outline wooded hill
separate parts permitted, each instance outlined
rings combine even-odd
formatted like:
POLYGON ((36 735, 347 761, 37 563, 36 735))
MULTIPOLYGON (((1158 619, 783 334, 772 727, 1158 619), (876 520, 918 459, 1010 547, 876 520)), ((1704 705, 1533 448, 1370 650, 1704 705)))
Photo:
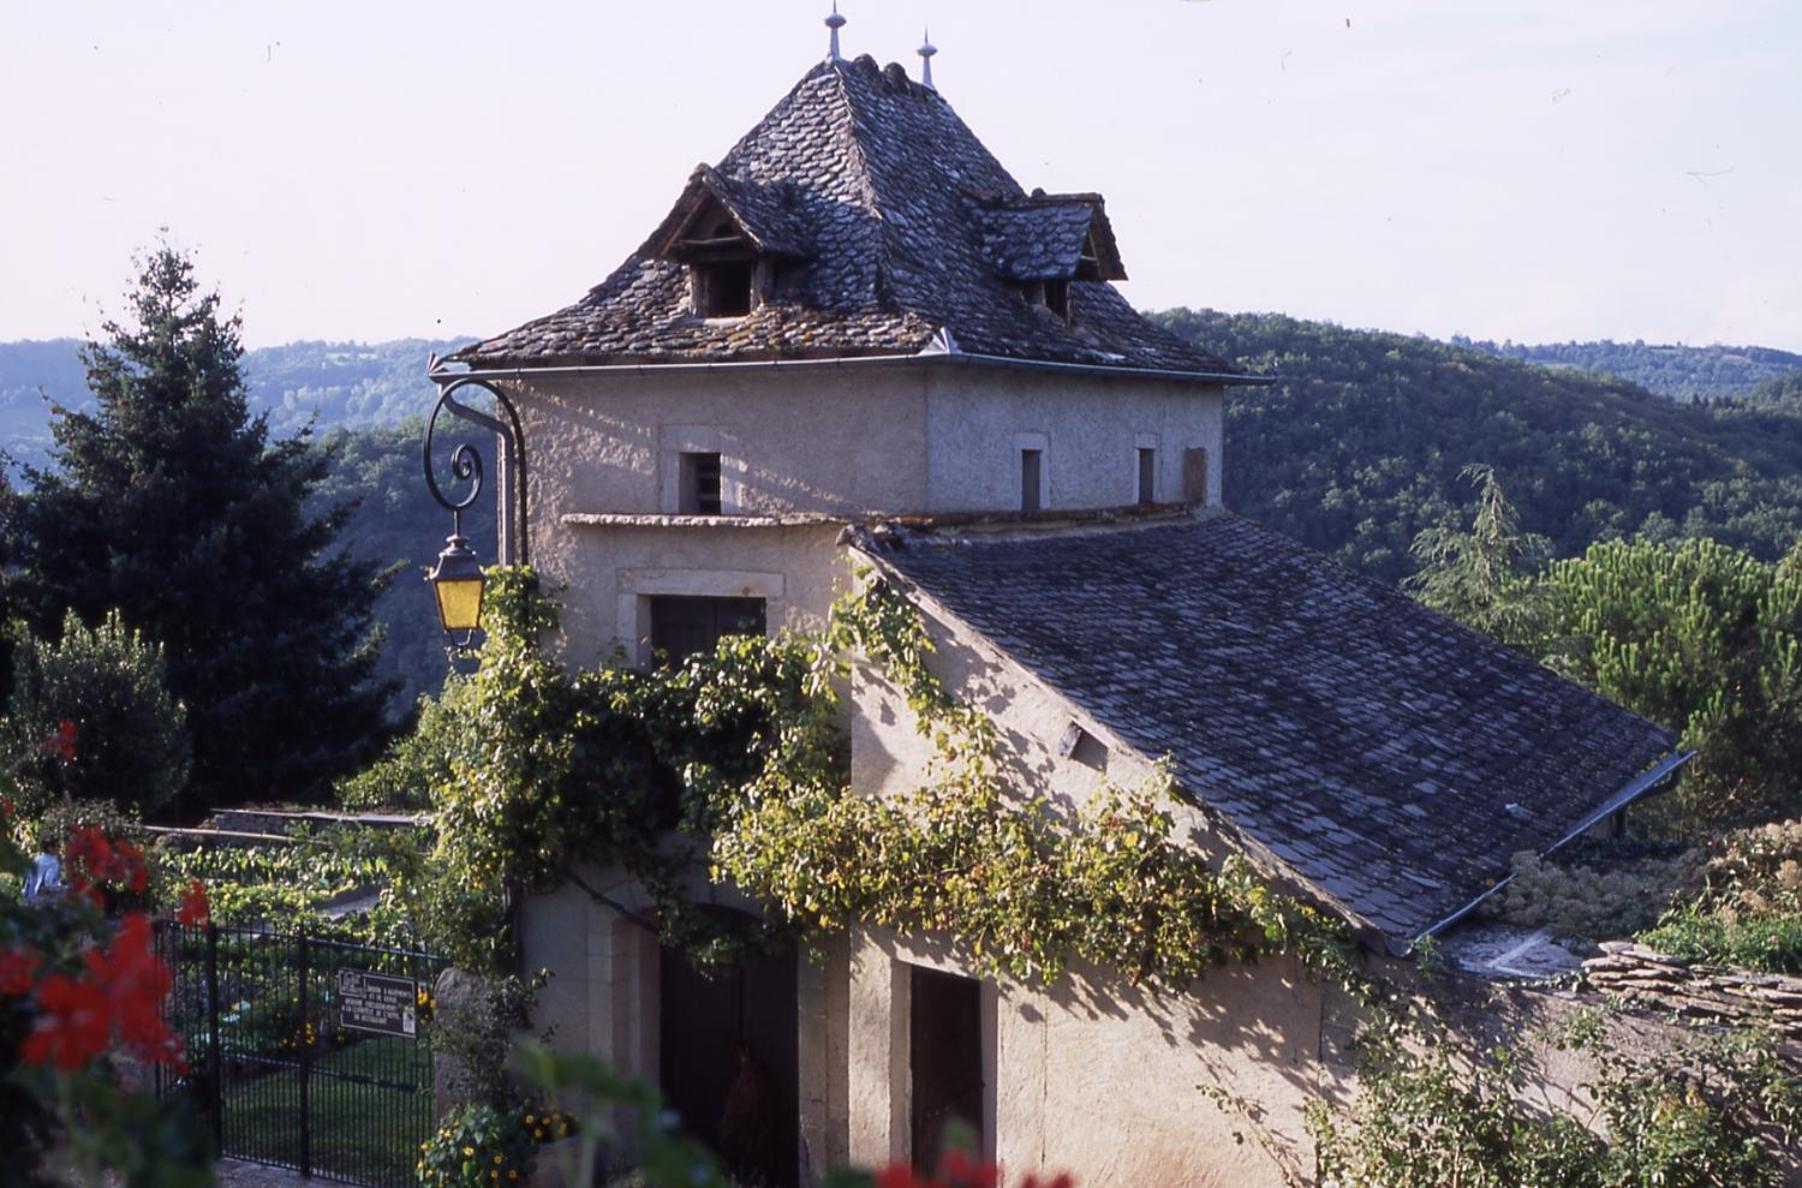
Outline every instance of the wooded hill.
POLYGON ((1418 532, 1471 499, 1460 469, 1472 461, 1491 464, 1520 509, 1524 529, 1548 536, 1560 554, 1573 555, 1594 540, 1639 534, 1655 538, 1707 534, 1770 558, 1785 552, 1802 526, 1802 380, 1771 382, 1741 397, 1697 405, 1673 402, 1620 379, 1563 368, 1549 369, 1434 340, 1345 328, 1281 316, 1177 310, 1153 315, 1172 330, 1279 382, 1269 389, 1237 389, 1229 399, 1225 470, 1227 504, 1387 582, 1412 570, 1409 546, 1418 532))
POLYGON ((1618 343, 1609 340, 1532 345, 1507 342, 1474 341, 1454 336, 1452 345, 1466 346, 1508 358, 1549 367, 1603 373, 1636 383, 1657 395, 1687 402, 1738 396, 1764 382, 1802 371, 1802 355, 1770 348, 1715 345, 1704 347, 1636 342, 1618 343))

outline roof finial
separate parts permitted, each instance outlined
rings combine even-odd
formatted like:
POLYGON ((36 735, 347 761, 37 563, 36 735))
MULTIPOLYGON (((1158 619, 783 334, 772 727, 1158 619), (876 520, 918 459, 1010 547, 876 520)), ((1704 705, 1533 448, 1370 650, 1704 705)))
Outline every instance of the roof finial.
POLYGON ((837 0, 833 0, 832 14, 826 18, 824 23, 830 30, 829 60, 836 61, 841 59, 839 30, 847 23, 847 19, 838 11, 837 0))
POLYGON ((936 90, 932 75, 932 57, 939 51, 930 39, 929 27, 923 31, 923 42, 918 51, 923 60, 923 68, 922 81, 926 88, 936 90))

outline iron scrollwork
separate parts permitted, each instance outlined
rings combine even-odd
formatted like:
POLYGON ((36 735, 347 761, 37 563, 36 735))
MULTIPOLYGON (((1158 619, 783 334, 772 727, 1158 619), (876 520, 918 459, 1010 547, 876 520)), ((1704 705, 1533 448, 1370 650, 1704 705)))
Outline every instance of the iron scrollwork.
POLYGON ((504 563, 529 564, 529 526, 527 512, 527 479, 522 426, 515 407, 503 391, 477 378, 457 378, 441 385, 438 401, 427 423, 423 448, 423 467, 428 487, 435 500, 453 515, 454 535, 461 536, 461 514, 478 500, 484 485, 484 465, 480 451, 469 442, 458 443, 449 455, 449 471, 454 487, 467 484, 467 491, 453 499, 440 484, 434 466, 434 437, 440 415, 448 410, 453 416, 494 433, 501 440, 509 490, 502 493, 515 516, 502 518, 508 555, 501 558, 504 563), (464 388, 475 388, 490 394, 504 419, 492 416, 457 399, 456 394, 464 388))

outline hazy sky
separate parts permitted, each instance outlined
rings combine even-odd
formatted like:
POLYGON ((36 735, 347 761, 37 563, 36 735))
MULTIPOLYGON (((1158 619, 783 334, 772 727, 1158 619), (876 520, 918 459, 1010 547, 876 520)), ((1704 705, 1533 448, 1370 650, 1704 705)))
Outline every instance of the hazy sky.
MULTIPOLYGON (((916 67, 921 24, 931 22, 939 89, 1026 187, 1104 192, 1139 306, 1269 310, 1395 330, 1529 340, 1602 337, 1753 343, 1802 350, 1802 4, 1792 0, 1329 0, 843 0, 845 51, 916 67)), ((825 0, 704 0, 471 3, 458 0, 58 3, 0 0, 0 108, 9 149, 0 194, 0 339, 87 333, 120 304, 132 255, 166 226, 244 316, 248 342, 493 333, 568 303, 606 275, 659 222, 697 161, 715 161, 826 51, 825 0)))

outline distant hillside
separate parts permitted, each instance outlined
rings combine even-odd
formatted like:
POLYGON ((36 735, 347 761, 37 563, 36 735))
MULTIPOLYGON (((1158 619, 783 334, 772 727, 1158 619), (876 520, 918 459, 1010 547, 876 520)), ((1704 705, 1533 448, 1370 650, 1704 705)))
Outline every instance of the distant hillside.
POLYGON ((1783 381, 1774 381, 1756 397, 1695 406, 1656 397, 1638 385, 1602 375, 1532 366, 1475 348, 1267 315, 1175 310, 1154 316, 1177 333, 1250 368, 1280 376, 1274 388, 1240 390, 1230 398, 1224 471, 1228 505, 1383 580, 1396 580, 1413 568, 1408 549, 1416 533, 1471 498, 1459 470, 1470 461, 1494 465, 1530 529, 1547 535, 1564 555, 1579 551, 1594 539, 1640 533, 1658 537, 1706 533, 1772 558, 1787 550, 1802 528, 1802 400, 1783 398, 1783 381))
POLYGON ((1714 345, 1703 347, 1667 344, 1617 343, 1610 340, 1531 345, 1509 342, 1497 343, 1454 338, 1453 343, 1528 363, 1607 374, 1635 383, 1658 395, 1680 401, 1708 400, 1744 395, 1762 382, 1790 374, 1802 374, 1802 355, 1770 348, 1714 345))
MULTIPOLYGON (((271 427, 277 436, 292 436, 316 416, 316 431, 391 425, 430 410, 434 389, 424 378, 425 363, 432 353, 445 353, 471 340, 406 339, 374 344, 305 341, 248 351, 243 361, 253 409, 269 413, 271 427)), ((43 397, 78 409, 89 402, 78 339, 0 343, 0 448, 21 461, 42 463, 50 444, 48 405, 43 397)))

